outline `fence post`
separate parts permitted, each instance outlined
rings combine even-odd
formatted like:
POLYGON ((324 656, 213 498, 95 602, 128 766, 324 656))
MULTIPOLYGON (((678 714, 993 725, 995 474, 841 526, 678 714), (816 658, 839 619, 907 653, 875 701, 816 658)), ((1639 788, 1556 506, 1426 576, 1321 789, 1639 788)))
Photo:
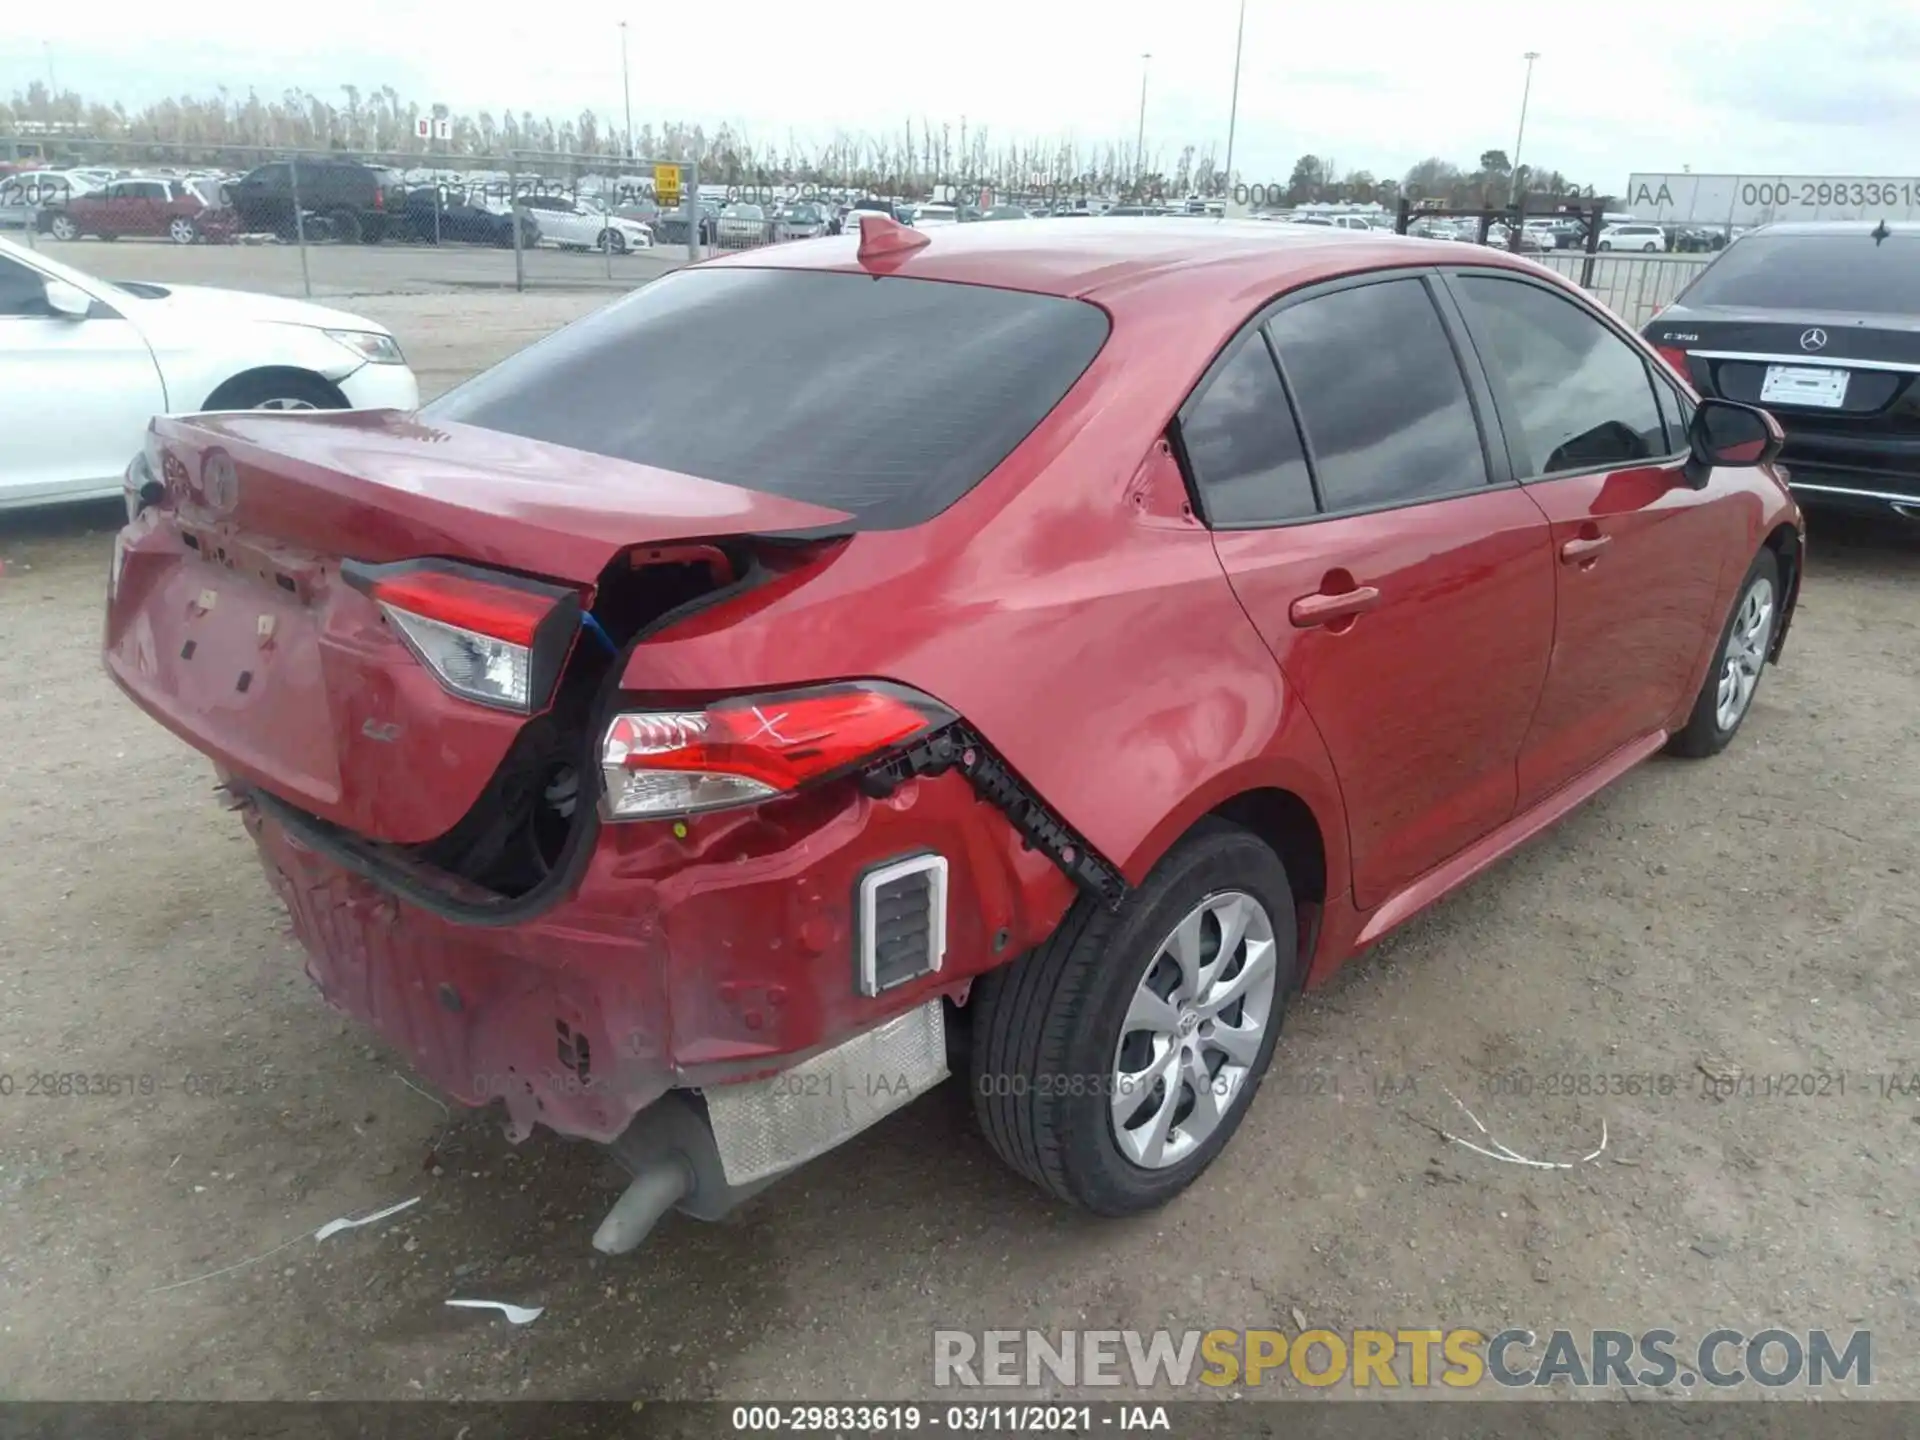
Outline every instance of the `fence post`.
POLYGON ((1397 200, 1395 226, 1397 234, 1406 235, 1410 224, 1411 204, 1408 198, 1403 195, 1397 200))
POLYGON ((434 201, 434 242, 437 247, 442 243, 442 201, 444 185, 436 176, 433 187, 434 201))
POLYGON ((1582 264, 1581 285, 1583 289, 1591 289, 1601 227, 1603 207, 1596 203, 1587 214, 1586 257, 1582 264))
MULTIPOLYGON (((613 250, 614 240, 613 211, 604 189, 596 197, 596 202, 601 208, 602 231, 605 272, 608 281, 613 280, 613 250)), ((576 199, 578 194, 578 182, 576 177, 575 186, 576 199)), ((619 193, 616 186, 615 195, 619 193)))
POLYGON ((510 156, 509 167, 509 208, 514 255, 515 291, 524 291, 524 259, 522 218, 519 212, 519 186, 517 174, 517 164, 510 156))
POLYGON ((298 166, 299 156, 296 151, 290 159, 290 178, 291 200, 296 238, 300 259, 304 295, 311 300, 312 292, 304 226, 304 218, 298 183, 298 166))
POLYGON ((699 172, 697 162, 691 162, 685 167, 687 182, 683 197, 683 204, 687 213, 687 263, 697 263, 700 259, 700 228, 702 217, 699 199, 699 172))
POLYGON ((1516 189, 1513 210, 1509 227, 1509 248, 1512 253, 1521 253, 1523 249, 1522 242, 1526 209, 1525 191, 1516 189))

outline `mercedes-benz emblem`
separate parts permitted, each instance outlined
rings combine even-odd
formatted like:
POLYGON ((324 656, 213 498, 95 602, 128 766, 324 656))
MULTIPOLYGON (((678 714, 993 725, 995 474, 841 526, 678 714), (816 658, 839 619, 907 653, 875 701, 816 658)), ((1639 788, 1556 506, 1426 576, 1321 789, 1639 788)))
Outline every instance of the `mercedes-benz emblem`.
POLYGON ((1825 331, 1817 326, 1805 331, 1800 338, 1799 343, 1802 349, 1809 351, 1817 351, 1823 349, 1829 341, 1825 331))

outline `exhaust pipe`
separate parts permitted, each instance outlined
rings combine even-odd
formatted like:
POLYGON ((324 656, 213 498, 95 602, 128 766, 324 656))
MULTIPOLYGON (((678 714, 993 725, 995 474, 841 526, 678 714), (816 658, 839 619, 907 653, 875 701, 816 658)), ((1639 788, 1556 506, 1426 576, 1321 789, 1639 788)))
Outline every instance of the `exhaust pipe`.
POLYGON ((609 1147, 633 1177, 596 1230, 592 1243, 597 1252, 610 1256, 629 1253, 640 1245, 668 1212, 676 1209, 698 1220, 717 1220, 778 1177, 772 1176, 739 1185, 728 1182, 704 1107, 682 1091, 671 1091, 637 1114, 627 1128, 609 1147))
POLYGON ((608 1256, 624 1254, 636 1249, 664 1215, 693 1191, 696 1179, 684 1156, 675 1153, 639 1173, 596 1229, 592 1242, 595 1249, 608 1256))

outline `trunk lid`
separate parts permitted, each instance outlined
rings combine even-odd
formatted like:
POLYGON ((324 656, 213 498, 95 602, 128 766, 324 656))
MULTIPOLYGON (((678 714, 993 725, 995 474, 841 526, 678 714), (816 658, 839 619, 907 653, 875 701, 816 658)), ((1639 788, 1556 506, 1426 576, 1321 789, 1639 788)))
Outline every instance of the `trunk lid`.
POLYGON ((167 497, 128 526, 117 541, 104 645, 107 670, 139 705, 224 769, 329 822, 374 840, 415 845, 444 835, 471 809, 532 717, 475 703, 448 692, 394 632, 376 601, 343 581, 339 563, 439 558, 571 585, 590 603, 602 573, 635 547, 843 527, 850 517, 837 510, 458 424, 432 423, 389 411, 300 416, 246 412, 153 421, 146 458, 167 497))
POLYGON ((1920 318, 1895 315, 1855 315, 1797 311, 1675 306, 1656 317, 1645 332, 1653 344, 1688 351, 1690 379, 1706 394, 1776 410, 1790 433, 1852 436, 1865 441, 1920 439, 1920 318), (1770 366, 1844 373, 1837 404, 1797 403, 1777 392, 1763 396, 1770 366))

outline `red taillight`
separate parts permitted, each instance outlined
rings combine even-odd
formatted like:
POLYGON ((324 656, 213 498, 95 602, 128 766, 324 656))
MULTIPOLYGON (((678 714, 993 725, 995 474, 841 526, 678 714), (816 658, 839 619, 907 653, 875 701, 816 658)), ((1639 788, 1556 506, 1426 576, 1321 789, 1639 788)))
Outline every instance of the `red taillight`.
POLYGON ((1658 354, 1679 377, 1692 384, 1688 352, 1681 348, 1663 345, 1655 347, 1658 354))
POLYGON ((419 616, 530 648, 539 625, 553 609, 554 595, 505 588, 497 583, 446 572, 417 570, 375 577, 367 590, 377 601, 419 616))
POLYGON ((604 738, 602 760, 608 812, 613 818, 651 818, 751 803, 789 793, 804 785, 845 772, 954 720, 954 715, 934 701, 903 688, 874 683, 839 685, 812 690, 721 700, 698 710, 633 711, 615 715, 604 738))
POLYGON ((528 713, 545 705, 581 624, 582 598, 575 590, 443 561, 430 560, 386 565, 342 564, 342 578, 374 599, 406 645, 449 691, 476 702, 528 713))
POLYGON ((384 191, 376 187, 373 198, 373 208, 376 210, 384 210, 385 206, 384 201, 384 191))

